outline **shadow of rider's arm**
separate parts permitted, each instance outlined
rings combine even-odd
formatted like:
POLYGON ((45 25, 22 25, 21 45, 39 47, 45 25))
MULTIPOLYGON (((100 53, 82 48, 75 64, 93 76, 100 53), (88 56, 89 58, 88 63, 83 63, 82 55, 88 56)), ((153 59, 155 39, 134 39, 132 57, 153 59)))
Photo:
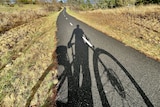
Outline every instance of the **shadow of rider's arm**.
POLYGON ((75 33, 75 29, 72 33, 71 37, 68 43, 68 48, 72 47, 71 46, 71 42, 75 33))

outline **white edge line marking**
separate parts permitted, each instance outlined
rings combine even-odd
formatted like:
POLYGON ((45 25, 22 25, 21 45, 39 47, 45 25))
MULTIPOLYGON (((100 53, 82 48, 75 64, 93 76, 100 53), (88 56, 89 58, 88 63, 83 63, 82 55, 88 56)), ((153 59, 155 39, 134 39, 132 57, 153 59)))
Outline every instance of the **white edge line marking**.
POLYGON ((68 20, 67 16, 66 19, 67 20, 68 20))
POLYGON ((70 25, 73 26, 73 25, 70 21, 70 25))

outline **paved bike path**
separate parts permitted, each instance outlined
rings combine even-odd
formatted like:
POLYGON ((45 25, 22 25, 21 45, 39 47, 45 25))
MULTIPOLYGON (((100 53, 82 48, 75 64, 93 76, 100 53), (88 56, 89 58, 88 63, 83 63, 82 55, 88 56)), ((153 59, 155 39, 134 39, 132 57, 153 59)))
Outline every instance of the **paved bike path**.
MULTIPOLYGON (((134 79, 141 88, 150 101, 156 107, 160 105, 160 78, 160 62, 158 62, 154 60, 147 57, 139 52, 112 38, 79 21, 67 14, 65 10, 63 10, 60 14, 57 21, 57 33, 58 47, 61 46, 67 46, 68 43, 75 28, 77 28, 77 24, 81 28, 89 40, 96 48, 100 48, 108 52, 118 60, 134 79)), ((83 97, 81 98, 75 98, 75 100, 79 100, 80 101, 75 104, 80 103, 82 104, 78 104, 81 107, 83 107, 81 105, 87 106, 102 107, 102 102, 103 102, 99 93, 94 72, 93 57, 93 52, 90 48, 88 52, 89 53, 88 57, 86 57, 89 64, 89 70, 90 74, 83 74, 83 70, 78 74, 80 77, 80 81, 79 85, 87 87, 91 88, 90 89, 86 89, 84 88, 80 89, 81 95, 77 94, 71 96, 78 97, 83 97), (89 75, 88 79, 83 75, 89 75), (83 83, 85 79, 86 83, 83 83), (86 98, 83 96, 87 96, 86 98)), ((65 79, 65 81, 60 90, 58 93, 57 101, 62 102, 61 106, 67 106, 69 105, 65 105, 68 101, 68 97, 69 92, 67 88, 73 82, 69 83, 69 79, 65 79)), ((72 59, 72 56, 71 49, 67 48, 68 55, 67 57, 70 61, 71 63, 72 59)), ((62 72, 65 68, 66 67, 59 66, 59 73, 63 73, 62 72)), ((70 101, 71 105, 74 105, 76 101, 70 101)), ((120 104, 119 101, 117 102, 112 102, 115 103, 120 104)), ((146 104, 142 105, 142 106, 146 107, 147 105, 146 104)), ((123 106, 121 105, 116 105, 119 106, 123 106)), ((72 40, 73 42, 76 40, 72 40)), ((66 60, 62 60, 63 62, 66 60)), ((111 63, 109 62, 109 64, 113 64, 111 63)), ((73 90, 71 92, 75 90, 73 88, 73 90)), ((76 93, 71 93, 73 94, 77 93, 75 92, 76 93)), ((74 100, 74 98, 71 99, 74 100)), ((109 105, 112 106, 112 104, 109 105)))

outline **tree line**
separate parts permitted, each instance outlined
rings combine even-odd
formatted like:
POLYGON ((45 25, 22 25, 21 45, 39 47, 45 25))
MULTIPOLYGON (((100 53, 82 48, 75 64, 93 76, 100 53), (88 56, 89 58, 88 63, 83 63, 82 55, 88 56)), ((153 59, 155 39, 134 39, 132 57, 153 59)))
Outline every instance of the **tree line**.
POLYGON ((125 6, 134 5, 139 5, 154 4, 160 4, 160 0, 67 0, 67 3, 72 5, 79 6, 82 8, 112 8, 125 6))
MULTIPOLYGON (((154 4, 160 4, 160 0, 67 0, 67 2, 66 3, 73 6, 84 9, 99 8, 112 8, 125 6, 134 5, 139 5, 154 4)), ((0 0, 3 3, 7 3, 9 4, 13 2, 16 3, 30 4, 45 3, 54 3, 58 1, 62 3, 63 3, 63 0, 0 0)))
POLYGON ((136 1, 135 5, 142 4, 160 4, 160 0, 136 0, 136 1))
POLYGON ((11 4, 14 3, 18 3, 27 4, 31 4, 44 3, 52 3, 56 1, 57 0, 0 0, 1 3, 11 4))

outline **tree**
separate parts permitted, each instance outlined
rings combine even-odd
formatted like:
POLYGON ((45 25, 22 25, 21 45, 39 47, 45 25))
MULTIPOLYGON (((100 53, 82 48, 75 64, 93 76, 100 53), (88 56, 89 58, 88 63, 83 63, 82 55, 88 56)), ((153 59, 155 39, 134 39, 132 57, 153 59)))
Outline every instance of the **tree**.
POLYGON ((143 0, 137 0, 135 3, 135 5, 139 5, 143 4, 143 0))
POLYGON ((10 4, 10 0, 6 0, 6 3, 9 4, 10 4))
POLYGON ((90 0, 87 0, 86 2, 87 8, 92 8, 92 4, 91 4, 90 0))
POLYGON ((115 7, 117 7, 121 6, 121 4, 119 0, 115 0, 115 7))
POLYGON ((159 4, 160 2, 160 0, 136 0, 136 1, 135 5, 146 4, 159 4))
POLYGON ((96 3, 98 8, 108 8, 110 5, 110 0, 98 0, 100 1, 96 1, 98 2, 96 3))
POLYGON ((18 3, 30 4, 34 4, 38 2, 37 0, 16 0, 17 4, 18 3))
POLYGON ((160 4, 160 0, 154 0, 153 3, 155 3, 160 4))

